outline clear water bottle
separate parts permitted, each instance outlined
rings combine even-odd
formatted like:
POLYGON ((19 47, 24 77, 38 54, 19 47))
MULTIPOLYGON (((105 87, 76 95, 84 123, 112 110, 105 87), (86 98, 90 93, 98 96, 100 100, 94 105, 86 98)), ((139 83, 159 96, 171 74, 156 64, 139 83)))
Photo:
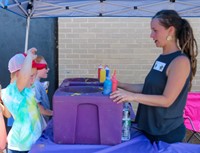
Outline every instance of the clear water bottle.
POLYGON ((124 102, 123 111, 122 126, 122 135, 121 139, 123 142, 126 141, 130 140, 131 134, 130 130, 131 128, 131 121, 130 114, 129 105, 127 101, 125 104, 124 102))

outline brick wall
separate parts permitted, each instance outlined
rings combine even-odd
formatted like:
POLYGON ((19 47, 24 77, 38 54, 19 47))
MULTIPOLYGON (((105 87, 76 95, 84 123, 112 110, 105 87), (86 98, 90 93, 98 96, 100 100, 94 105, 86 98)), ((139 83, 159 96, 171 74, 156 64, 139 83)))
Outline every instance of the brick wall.
MULTIPOLYGON (((121 81, 131 83, 142 83, 145 77, 153 63, 154 59, 163 51, 159 48, 156 48, 154 43, 150 37, 150 18, 59 18, 59 83, 61 83, 64 78, 85 77, 93 77, 97 78, 97 68, 99 64, 108 64, 112 72, 115 68, 117 71, 117 78, 121 81)), ((191 18, 187 20, 189 20, 193 28, 195 36, 200 48, 200 28, 198 28, 200 23, 200 18, 191 18)), ((200 91, 200 68, 198 67, 197 73, 195 78, 193 82, 193 86, 192 91, 200 91)), ((135 111, 138 105, 134 104, 135 111)), ((199 64, 200 60, 198 60, 199 64)))

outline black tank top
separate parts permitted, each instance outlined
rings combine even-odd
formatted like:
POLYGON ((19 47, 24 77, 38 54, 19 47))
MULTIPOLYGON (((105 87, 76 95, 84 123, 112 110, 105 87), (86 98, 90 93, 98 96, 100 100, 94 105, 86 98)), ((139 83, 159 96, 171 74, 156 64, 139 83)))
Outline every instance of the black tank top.
MULTIPOLYGON (((162 107, 146 106, 148 105, 139 104, 139 105, 136 117, 136 121, 138 124, 138 128, 139 128, 150 134, 155 135, 162 135, 166 134, 180 126, 183 122, 183 112, 186 102, 189 85, 190 77, 188 77, 183 88, 181 92, 177 98, 171 106, 167 108, 162 107)), ((165 55, 160 55, 155 62, 152 67, 149 73, 145 79, 144 85, 142 93, 144 94, 155 95, 162 95, 164 91, 167 81, 168 78, 166 74, 166 71, 169 65, 172 61, 174 59, 179 56, 187 56, 180 51, 178 51, 173 53, 165 55)))

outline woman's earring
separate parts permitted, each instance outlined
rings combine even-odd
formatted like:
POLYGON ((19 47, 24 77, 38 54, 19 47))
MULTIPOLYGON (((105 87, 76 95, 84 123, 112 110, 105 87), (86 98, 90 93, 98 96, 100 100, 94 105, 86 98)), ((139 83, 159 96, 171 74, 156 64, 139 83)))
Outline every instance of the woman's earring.
POLYGON ((173 40, 172 39, 172 36, 167 36, 166 40, 169 41, 173 40))

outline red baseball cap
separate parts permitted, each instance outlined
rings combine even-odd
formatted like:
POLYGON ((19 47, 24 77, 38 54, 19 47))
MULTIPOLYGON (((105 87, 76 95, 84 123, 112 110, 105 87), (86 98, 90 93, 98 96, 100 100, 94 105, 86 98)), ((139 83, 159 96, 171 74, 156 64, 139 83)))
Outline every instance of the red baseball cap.
MULTIPOLYGON (((15 72, 21 69, 25 59, 26 55, 25 53, 20 53, 15 55, 9 60, 8 65, 8 69, 10 72, 11 73, 15 72)), ((46 64, 38 63, 37 62, 33 60, 32 63, 32 68, 36 68, 36 69, 40 70, 44 68, 46 68, 47 65, 46 64)))

